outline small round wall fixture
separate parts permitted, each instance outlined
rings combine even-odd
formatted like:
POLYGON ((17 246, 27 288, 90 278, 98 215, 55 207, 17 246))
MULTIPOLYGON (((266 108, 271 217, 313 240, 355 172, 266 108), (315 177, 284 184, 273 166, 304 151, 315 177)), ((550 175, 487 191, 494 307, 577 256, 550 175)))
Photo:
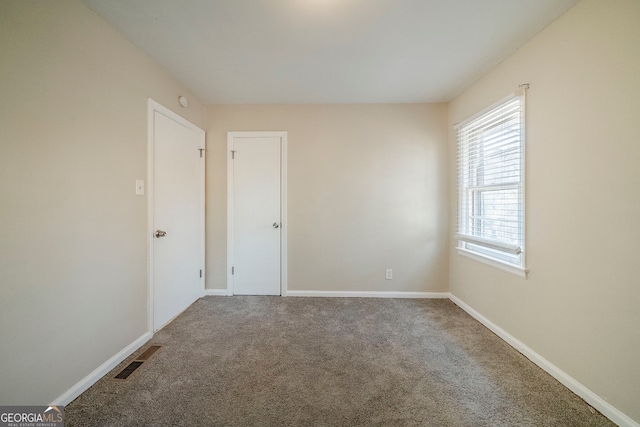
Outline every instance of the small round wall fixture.
POLYGON ((186 97, 184 96, 179 96, 179 99, 178 99, 181 106, 186 108, 187 106, 188 108, 188 101, 186 97))

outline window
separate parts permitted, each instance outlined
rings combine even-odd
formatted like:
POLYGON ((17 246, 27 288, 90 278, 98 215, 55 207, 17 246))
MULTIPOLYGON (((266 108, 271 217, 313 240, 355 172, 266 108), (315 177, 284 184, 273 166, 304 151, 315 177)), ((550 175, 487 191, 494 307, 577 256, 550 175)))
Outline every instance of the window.
POLYGON ((484 260, 522 275, 526 274, 524 262, 524 95, 520 96, 513 95, 487 110, 469 119, 457 126, 459 215, 457 235, 459 252, 484 260))

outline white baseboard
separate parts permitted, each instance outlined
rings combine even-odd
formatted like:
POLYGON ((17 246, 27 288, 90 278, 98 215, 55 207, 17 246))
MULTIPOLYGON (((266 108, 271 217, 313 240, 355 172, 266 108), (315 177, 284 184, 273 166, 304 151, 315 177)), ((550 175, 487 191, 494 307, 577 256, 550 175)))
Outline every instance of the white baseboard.
MULTIPOLYGON (((317 291, 295 290, 288 290, 283 292, 282 296, 305 297, 357 297, 380 298, 428 298, 433 299, 437 298, 444 299, 449 298, 450 294, 447 292, 429 292, 375 291, 317 291)), ((232 296, 227 289, 205 289, 205 295, 222 296, 232 296)))
POLYGON ((612 421, 621 427, 640 427, 640 424, 607 402, 588 388, 517 339, 465 303, 453 294, 451 294, 449 299, 514 348, 569 389, 584 400, 590 405, 612 421))
POLYGON ((294 290, 288 290, 285 296, 304 297, 356 297, 379 298, 439 298, 444 299, 449 298, 450 294, 447 292, 412 292, 376 291, 316 291, 294 290))
POLYGON ((120 363, 132 354, 146 343, 152 338, 153 333, 147 332, 105 362, 53 401, 49 406, 66 406, 120 363))
POLYGON ((227 289, 205 289, 205 296, 212 296, 210 295, 217 296, 228 296, 230 295, 227 289))

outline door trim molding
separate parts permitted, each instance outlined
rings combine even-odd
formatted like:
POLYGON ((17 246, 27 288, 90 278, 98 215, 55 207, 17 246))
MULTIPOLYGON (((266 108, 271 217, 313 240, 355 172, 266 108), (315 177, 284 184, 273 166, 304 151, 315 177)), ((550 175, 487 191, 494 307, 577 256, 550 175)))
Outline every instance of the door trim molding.
POLYGON ((281 250, 280 257, 281 261, 280 270, 280 276, 281 280, 280 289, 281 296, 287 296, 287 274, 288 268, 287 257, 288 251, 287 244, 288 240, 287 203, 287 131, 260 131, 258 132, 228 132, 227 135, 227 280, 226 295, 232 296, 234 292, 233 285, 232 267, 234 263, 233 236, 233 169, 232 158, 233 142, 234 138, 243 137, 259 138, 262 137, 279 137, 281 142, 281 185, 280 189, 281 199, 281 250))
MULTIPOLYGON (((147 329, 149 333, 154 334, 154 301, 153 296, 154 286, 154 251, 153 247, 154 217, 154 173, 155 111, 192 130, 200 136, 200 148, 205 150, 205 130, 201 128, 150 98, 148 98, 148 120, 147 143, 147 184, 146 188, 147 206, 147 280, 148 284, 147 303, 147 329)), ((200 164, 201 200, 200 226, 201 232, 200 248, 202 269, 201 286, 203 297, 205 290, 205 278, 206 274, 205 265, 205 156, 202 156, 200 164)))

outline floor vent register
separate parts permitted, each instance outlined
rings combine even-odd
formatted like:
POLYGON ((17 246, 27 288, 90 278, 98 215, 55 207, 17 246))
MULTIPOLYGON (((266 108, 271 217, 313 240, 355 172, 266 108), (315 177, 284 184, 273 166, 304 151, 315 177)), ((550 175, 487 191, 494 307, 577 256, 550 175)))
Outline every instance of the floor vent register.
POLYGON ((128 365, 117 374, 114 378, 117 379, 122 380, 126 379, 137 369, 146 361, 158 350, 162 347, 159 345, 151 345, 140 354, 128 365))

